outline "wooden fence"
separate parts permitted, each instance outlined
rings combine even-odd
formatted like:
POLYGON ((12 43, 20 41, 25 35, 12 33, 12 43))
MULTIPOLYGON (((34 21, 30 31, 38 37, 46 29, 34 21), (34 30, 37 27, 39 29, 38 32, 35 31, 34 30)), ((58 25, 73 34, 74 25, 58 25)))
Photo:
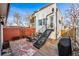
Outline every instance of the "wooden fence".
POLYGON ((27 28, 15 27, 5 27, 7 28, 3 28, 3 37, 4 41, 8 41, 12 39, 14 37, 29 36, 32 36, 33 33, 35 33, 35 29, 33 28, 27 28))

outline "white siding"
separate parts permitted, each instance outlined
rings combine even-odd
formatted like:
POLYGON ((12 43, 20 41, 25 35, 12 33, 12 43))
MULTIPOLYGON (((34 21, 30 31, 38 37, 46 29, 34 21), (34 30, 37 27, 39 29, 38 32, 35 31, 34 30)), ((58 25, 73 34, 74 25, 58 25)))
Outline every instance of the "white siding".
POLYGON ((54 14, 54 22, 53 20, 54 26, 54 32, 52 32, 49 38, 54 39, 56 39, 56 32, 57 34, 57 39, 61 36, 61 32, 62 24, 59 23, 59 19, 61 22, 61 14, 59 10, 54 14), (57 33, 56 30, 56 17, 57 19, 57 33), (56 13, 57 13, 57 14, 56 15, 56 13))
POLYGON ((56 8, 56 4, 53 4, 35 13, 36 19, 36 23, 35 21, 36 25, 36 32, 40 32, 38 31, 41 30, 43 31, 43 28, 41 28, 45 25, 39 26, 38 22, 39 23, 38 21, 41 19, 42 21, 42 19, 47 17, 47 26, 51 25, 50 24, 50 16, 54 16, 53 17, 53 24, 55 26, 51 29, 55 29, 54 30, 51 34, 49 38, 57 39, 56 38, 56 17, 57 19, 57 28, 58 38, 60 36, 61 32, 61 26, 63 25, 59 24, 59 20, 61 20, 61 14, 59 10, 56 12, 57 6, 56 8), (52 8, 54 8, 54 12, 52 12, 52 8), (49 16, 47 16, 48 14, 49 16), (52 13, 53 14, 51 14, 51 13, 52 13), (56 13, 57 13, 57 14, 56 15, 56 13), (60 34, 59 35, 59 33, 60 33, 60 34), (49 14, 50 14, 50 15, 49 15, 49 14))
POLYGON ((61 29, 62 26, 63 25, 58 22, 61 21, 61 14, 59 10, 57 12, 57 33, 58 39, 61 33, 61 31, 62 27, 61 29), (59 33, 60 33, 60 34, 59 35, 59 33))
MULTIPOLYGON (((56 5, 57 4, 53 4, 47 7, 42 10, 38 11, 40 12, 35 13, 36 19, 36 31, 37 33, 39 29, 42 29, 43 25, 41 26, 38 25, 38 20, 45 18, 46 18, 47 15, 51 13, 52 13, 52 8, 54 8, 54 13, 55 15, 56 5)), ((55 19, 55 18, 54 17, 54 19, 55 19)))

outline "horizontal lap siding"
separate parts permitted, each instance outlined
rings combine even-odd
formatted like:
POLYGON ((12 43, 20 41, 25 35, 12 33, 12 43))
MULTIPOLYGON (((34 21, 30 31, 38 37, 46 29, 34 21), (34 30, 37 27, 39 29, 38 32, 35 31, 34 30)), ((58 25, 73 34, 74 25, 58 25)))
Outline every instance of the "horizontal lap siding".
POLYGON ((3 31, 3 35, 4 41, 8 41, 12 39, 13 37, 17 37, 17 36, 21 37, 26 35, 27 36, 32 36, 33 33, 35 33, 35 29, 33 28, 4 28, 3 31))

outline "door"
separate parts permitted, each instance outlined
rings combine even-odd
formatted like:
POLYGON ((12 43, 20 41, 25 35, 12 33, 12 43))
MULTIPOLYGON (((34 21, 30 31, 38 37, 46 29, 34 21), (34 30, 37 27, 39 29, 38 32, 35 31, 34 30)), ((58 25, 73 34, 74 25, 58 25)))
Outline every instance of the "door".
POLYGON ((53 26, 53 15, 50 15, 49 18, 50 21, 49 28, 51 28, 52 30, 53 26))

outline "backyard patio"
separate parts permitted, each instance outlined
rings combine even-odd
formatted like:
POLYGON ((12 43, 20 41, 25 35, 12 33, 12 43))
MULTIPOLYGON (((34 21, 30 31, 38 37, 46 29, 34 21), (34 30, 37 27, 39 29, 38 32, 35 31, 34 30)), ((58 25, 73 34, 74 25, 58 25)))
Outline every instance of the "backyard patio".
MULTIPOLYGON (((20 38, 22 39, 9 41, 9 45, 10 45, 8 48, 3 50, 3 54, 1 55, 5 56, 4 55, 8 56, 6 55, 11 56, 12 54, 12 56, 16 55, 17 56, 21 56, 19 55, 23 56, 27 55, 28 56, 58 56, 59 55, 58 50, 58 43, 60 39, 50 39, 48 38, 43 46, 39 49, 37 49, 37 48, 33 46, 33 42, 29 42, 28 39, 24 38, 20 38)), ((61 31, 61 36, 64 37, 69 37, 70 36, 72 38, 76 37, 74 36, 73 35, 74 29, 72 28, 68 30, 69 29, 66 29, 61 31)), ((75 51, 71 51, 74 53, 71 55, 76 55, 76 57, 79 53, 78 51, 73 52, 75 51)), ((72 46, 73 48, 73 43, 72 46)))
MULTIPOLYGON (((72 22, 73 24, 70 23, 65 25, 63 20, 64 20, 63 16, 62 16, 60 11, 58 7, 57 9, 57 4, 53 3, 49 4, 47 4, 47 5, 32 13, 29 16, 28 12, 26 17, 26 15, 23 15, 18 12, 14 12, 13 15, 10 15, 10 13, 8 17, 9 9, 10 8, 12 8, 8 6, 11 4, 4 4, 0 5, 1 7, 2 9, 0 11, 4 12, 3 14, 2 12, 1 14, 0 12, 0 27, 1 25, 0 29, 1 33, 0 31, 1 46, 0 44, 1 50, 0 48, 1 52, 0 50, 2 56, 79 56, 79 40, 78 36, 79 36, 78 34, 79 30, 76 25, 75 23, 76 23, 73 19, 76 19, 74 18, 71 19, 74 21, 72 22), (9 17, 11 16, 13 17, 13 21, 10 21, 12 20, 7 18, 9 17), (6 11, 4 11, 2 7, 5 6, 6 11)), ((26 6, 28 5, 26 4, 25 4, 26 6)))
POLYGON ((33 46, 33 43, 28 42, 26 44, 22 40, 21 41, 23 44, 22 45, 18 42, 20 44, 20 47, 19 46, 15 44, 15 42, 17 42, 17 40, 15 41, 14 43, 11 42, 10 47, 8 48, 3 50, 3 52, 5 52, 5 53, 3 53, 3 55, 2 56, 13 56, 16 55, 16 56, 58 56, 58 49, 57 49, 57 40, 53 40, 52 42, 51 39, 48 39, 44 45, 40 49, 38 49, 37 48, 33 46), (12 51, 15 53, 12 53, 12 51), (16 49, 17 48, 17 49, 16 49), (12 49, 12 50, 11 50, 12 49), (16 50, 15 49, 16 49, 16 50))

